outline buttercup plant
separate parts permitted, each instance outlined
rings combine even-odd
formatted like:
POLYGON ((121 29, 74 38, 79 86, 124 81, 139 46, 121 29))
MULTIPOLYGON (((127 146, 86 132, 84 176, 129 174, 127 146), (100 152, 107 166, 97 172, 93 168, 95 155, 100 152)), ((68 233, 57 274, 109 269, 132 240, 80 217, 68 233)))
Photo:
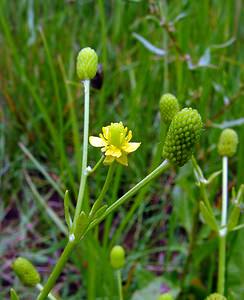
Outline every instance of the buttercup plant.
POLYGON ((215 172, 206 180, 201 169, 197 163, 194 157, 192 157, 192 161, 196 178, 201 191, 201 194, 203 201, 200 202, 200 210, 205 223, 214 231, 218 234, 219 242, 218 272, 217 287, 218 294, 216 293, 209 296, 206 300, 218 299, 225 300, 225 276, 226 254, 226 242, 227 234, 232 231, 238 230, 244 227, 244 224, 238 225, 240 214, 240 207, 244 192, 244 184, 241 185, 237 194, 234 192, 231 211, 229 217, 227 216, 228 208, 228 158, 233 156, 237 152, 238 137, 236 133, 233 129, 225 129, 220 136, 217 147, 219 155, 222 157, 222 170, 215 172), (220 225, 218 222, 214 214, 208 198, 206 188, 222 171, 222 196, 221 218, 220 225))
MULTIPOLYGON (((198 111, 189 107, 177 112, 173 117, 166 138, 163 153, 164 160, 151 172, 118 199, 110 205, 102 203, 112 180, 114 170, 118 164, 128 166, 128 154, 137 150, 140 146, 140 142, 131 142, 133 132, 125 127, 122 122, 112 123, 110 125, 103 127, 99 137, 93 136, 89 136, 89 113, 90 91, 90 80, 95 76, 98 63, 96 52, 92 49, 88 47, 81 50, 78 55, 77 62, 77 74, 84 87, 84 118, 83 135, 82 164, 79 190, 74 213, 70 213, 69 193, 66 191, 64 198, 64 205, 65 219, 68 230, 68 239, 62 253, 38 296, 37 300, 43 300, 48 297, 57 280, 72 252, 80 241, 84 238, 87 233, 134 195, 142 188, 167 170, 173 166, 182 166, 188 161, 192 154, 194 146, 199 140, 202 129, 202 122, 198 111), (108 167, 108 173, 103 187, 99 195, 88 212, 84 211, 83 203, 85 190, 88 176, 96 171, 103 161, 108 167), (88 165, 88 139, 91 145, 101 148, 102 157, 92 170, 88 165)), ((115 248, 115 254, 118 253, 118 248, 115 248)), ((119 251, 121 257, 121 248, 119 251)))

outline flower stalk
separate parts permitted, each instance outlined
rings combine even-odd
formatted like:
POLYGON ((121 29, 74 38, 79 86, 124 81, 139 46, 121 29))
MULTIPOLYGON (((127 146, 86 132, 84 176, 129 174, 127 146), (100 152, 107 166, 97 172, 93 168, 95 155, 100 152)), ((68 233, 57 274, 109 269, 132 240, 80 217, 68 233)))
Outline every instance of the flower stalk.
POLYGON ((222 161, 223 166, 222 179, 222 205, 221 224, 221 228, 219 232, 219 249, 218 270, 218 287, 217 289, 220 294, 224 295, 225 289, 225 275, 226 253, 226 246, 227 224, 227 220, 228 198, 228 158, 227 156, 223 156, 222 161))
POLYGON ((82 206, 83 202, 85 189, 86 181, 88 175, 87 168, 88 145, 89 125, 89 111, 90 91, 90 80, 85 80, 83 81, 84 87, 85 100, 84 111, 84 124, 83 143, 83 147, 82 164, 81 177, 77 203, 75 211, 74 220, 74 227, 75 225, 78 217, 81 211, 82 206))

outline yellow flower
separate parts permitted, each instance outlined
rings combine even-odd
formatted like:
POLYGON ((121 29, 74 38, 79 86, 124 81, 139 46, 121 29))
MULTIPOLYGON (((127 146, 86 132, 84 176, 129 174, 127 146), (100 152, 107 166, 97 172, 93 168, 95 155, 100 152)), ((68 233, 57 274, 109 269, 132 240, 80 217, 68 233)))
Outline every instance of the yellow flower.
POLYGON ((101 147, 101 151, 105 154, 104 164, 111 164, 115 160, 121 164, 127 166, 128 164, 127 155, 130 153, 135 151, 139 147, 141 143, 131 142, 130 141, 132 137, 132 131, 125 127, 122 122, 118 123, 111 123, 111 125, 102 128, 102 133, 99 134, 99 137, 91 136, 89 137, 89 141, 92 146, 97 147, 101 147))

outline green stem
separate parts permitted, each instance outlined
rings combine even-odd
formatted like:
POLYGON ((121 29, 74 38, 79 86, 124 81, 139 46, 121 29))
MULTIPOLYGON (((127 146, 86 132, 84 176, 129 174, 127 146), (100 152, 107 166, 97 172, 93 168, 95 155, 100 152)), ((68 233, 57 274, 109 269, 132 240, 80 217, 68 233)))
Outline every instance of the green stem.
POLYGON ((123 300, 123 296, 122 285, 121 274, 121 270, 117 270, 116 274, 117 273, 118 290, 119 292, 119 300, 123 300))
POLYGON ((197 180, 200 187, 201 195, 202 193, 203 200, 205 204, 209 210, 209 211, 213 211, 212 210, 209 199, 208 199, 205 182, 206 181, 204 177, 203 173, 194 156, 193 154, 191 158, 191 159, 193 167, 195 172, 195 176, 197 180))
POLYGON ((96 171, 99 166, 100 166, 103 161, 105 157, 103 156, 101 156, 101 157, 94 167, 92 169, 88 170, 88 176, 89 176, 96 171))
POLYGON ((108 208, 105 212, 100 218, 93 221, 89 226, 87 230, 88 231, 99 223, 108 215, 114 211, 120 206, 127 200, 137 193, 140 189, 164 172, 171 166, 168 160, 164 160, 159 166, 142 180, 138 183, 125 194, 116 201, 110 206, 108 208))
MULTIPOLYGON (((99 223, 109 214, 115 210, 127 200, 135 194, 143 187, 151 181, 167 170, 171 166, 168 160, 164 160, 155 170, 148 175, 125 194, 109 207, 105 212, 100 218, 95 220, 89 225, 87 230, 84 232, 83 237, 91 229, 99 223)), ((58 261, 49 277, 47 282, 36 300, 44 300, 54 285, 64 266, 76 244, 74 240, 71 237, 74 235, 71 235, 70 239, 58 261)), ((75 218, 73 225, 75 229, 75 218)), ((77 210, 78 205, 75 209, 77 210)))
MULTIPOLYGON (((50 293, 49 292, 48 297, 49 299, 52 300, 57 300, 57 298, 50 293)), ((44 290, 43 289, 42 283, 41 285, 40 283, 36 285, 36 288, 40 291, 44 290)))
MULTIPOLYGON (((87 163, 88 145, 89 123, 89 100, 90 84, 90 80, 83 80, 84 87, 85 101, 84 110, 84 125, 83 146, 82 167, 80 184, 78 196, 77 205, 76 204, 74 219, 72 229, 74 230, 76 227, 78 218, 80 214, 82 207, 84 195, 87 176, 87 163)), ((69 240, 63 252, 57 262, 52 272, 49 277, 47 282, 40 293, 37 299, 42 300, 46 299, 46 298, 53 287, 56 281, 63 269, 65 264, 69 257, 76 244, 75 237, 72 233, 69 240)))
POLYGON ((226 251, 226 236, 220 236, 219 239, 219 249, 218 268, 218 284, 217 291, 222 295, 224 295, 225 287, 225 269, 226 251))
POLYGON ((224 295, 225 289, 225 275, 226 253, 226 243, 227 227, 226 229, 227 224, 227 220, 228 198, 228 157, 224 156, 222 161, 223 165, 222 180, 222 207, 221 224, 221 228, 219 234, 219 250, 218 271, 218 293, 224 295))
POLYGON ((56 281, 63 269, 65 264, 67 261, 70 255, 76 244, 74 241, 69 241, 65 247, 63 252, 57 262, 53 270, 48 279, 48 280, 44 286, 37 299, 38 300, 44 300, 48 297, 49 293, 53 287, 56 281))
POLYGON ((81 211, 83 202, 84 195, 87 176, 87 165, 88 145, 89 124, 89 104, 90 80, 85 80, 83 81, 84 85, 85 100, 84 113, 84 120, 83 149, 82 164, 81 177, 79 190, 77 203, 74 218, 74 223, 73 221, 74 227, 75 229, 75 225, 77 221, 77 219, 81 211))
POLYGON ((102 202, 112 180, 115 168, 116 163, 112 163, 109 167, 109 168, 105 182, 101 192, 98 197, 96 201, 94 203, 94 205, 93 205, 89 215, 90 215, 90 217, 94 216, 94 215, 100 207, 102 203, 102 202))

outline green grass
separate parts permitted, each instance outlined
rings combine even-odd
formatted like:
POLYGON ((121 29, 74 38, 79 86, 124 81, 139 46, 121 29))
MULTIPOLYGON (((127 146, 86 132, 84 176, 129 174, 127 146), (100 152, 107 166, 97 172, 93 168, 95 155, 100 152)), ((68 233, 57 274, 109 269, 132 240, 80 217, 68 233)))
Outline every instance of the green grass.
MULTIPOLYGON (((90 134, 97 135, 102 127, 114 121, 122 121, 133 130, 134 140, 143 142, 140 149, 131 156, 128 168, 118 168, 106 200, 111 202, 137 182, 161 159, 159 151, 165 129, 160 124, 158 102, 162 93, 171 92, 177 96, 182 106, 192 106, 198 109, 204 119, 205 129, 196 156, 206 175, 221 168, 221 161, 217 155, 216 144, 220 131, 216 124, 243 118, 244 113, 243 102, 244 56, 241 48, 244 39, 242 5, 241 1, 160 1, 161 6, 145 1, 11 1, 1 0, 0 5, 0 153, 1 168, 0 172, 1 194, 0 215, 3 226, 0 254, 4 262, 0 278, 0 297, 5 298, 12 283, 18 291, 24 291, 10 270, 10 262, 17 255, 26 255, 41 268, 42 276, 46 278, 64 243, 62 231, 44 212, 32 191, 34 187, 49 207, 53 208, 63 221, 63 206, 61 194, 68 188, 74 205, 78 190, 81 152, 83 114, 83 94, 75 72, 75 59, 80 48, 90 46, 97 50, 104 72, 104 82, 101 90, 91 90, 90 134), (167 50, 167 56, 160 57, 151 52, 132 35, 135 31, 155 46, 167 50), (190 57, 194 66, 209 48, 211 65, 190 69, 185 57, 190 57), (23 143, 29 155, 23 152, 18 143, 23 143), (21 238, 19 242, 9 237, 9 233, 21 238), (28 183, 28 175, 33 186, 28 183)), ((216 238, 212 237, 193 212, 197 209, 198 189, 195 185, 191 164, 178 171, 172 171, 142 191, 100 227, 99 241, 91 233, 71 259, 60 280, 56 290, 65 299, 94 299, 105 296, 114 297, 117 288, 115 278, 108 261, 109 248, 116 243, 124 244, 128 254, 128 264, 123 273, 126 297, 130 298, 132 293, 148 284, 157 274, 179 286, 178 282, 186 261, 195 217, 200 231, 186 278, 188 298, 191 292, 196 299, 203 299, 205 291, 214 290, 216 285, 216 238), (157 266, 160 270, 156 272, 147 271, 157 266), (211 270, 207 271, 205 265, 211 265, 211 270)), ((230 235, 230 244, 234 245, 229 255, 227 280, 228 286, 239 298, 244 297, 243 287, 243 245, 242 231, 230 235)), ((240 185, 243 181, 243 147, 244 133, 243 125, 234 127, 240 136, 238 155, 230 161, 230 187, 240 185)), ((88 179, 89 187, 86 194, 86 203, 96 198, 107 174, 104 166, 88 179)), ((221 189, 220 180, 216 180, 209 190, 209 195, 218 212, 221 189)), ((94 166, 100 156, 99 150, 89 147, 89 164, 94 166)), ((206 54, 202 62, 207 63, 206 54)))

